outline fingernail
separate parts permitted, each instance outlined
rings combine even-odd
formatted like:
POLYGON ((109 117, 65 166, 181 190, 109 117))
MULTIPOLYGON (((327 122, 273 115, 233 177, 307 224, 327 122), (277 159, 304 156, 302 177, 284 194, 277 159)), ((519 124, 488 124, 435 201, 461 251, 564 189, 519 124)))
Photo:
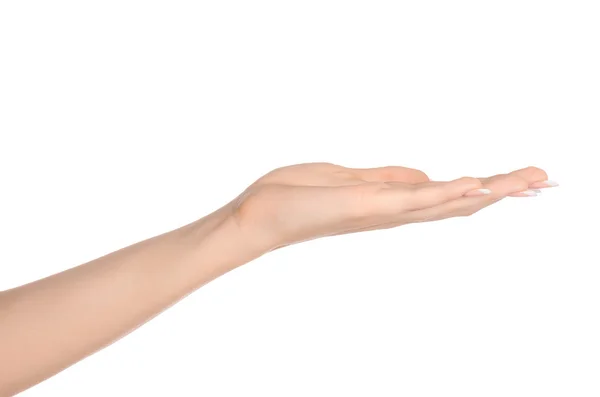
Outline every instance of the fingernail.
POLYGON ((543 184, 549 187, 554 187, 559 186, 558 182, 550 180, 547 180, 542 182, 543 184))
POLYGON ((481 188, 483 189, 478 189, 470 191, 465 194, 465 196, 471 197, 474 196, 478 196, 487 195, 491 193, 491 190, 489 189, 481 188))
POLYGON ((536 196, 539 194, 535 192, 537 191, 531 190, 527 190, 520 192, 520 193, 526 196, 536 196))
POLYGON ((540 189, 532 189, 535 193, 540 194, 542 193, 542 190, 540 189))
POLYGON ((555 187, 560 185, 557 182, 549 180, 545 180, 547 181, 543 181, 532 183, 530 186, 530 187, 535 188, 542 188, 555 187))

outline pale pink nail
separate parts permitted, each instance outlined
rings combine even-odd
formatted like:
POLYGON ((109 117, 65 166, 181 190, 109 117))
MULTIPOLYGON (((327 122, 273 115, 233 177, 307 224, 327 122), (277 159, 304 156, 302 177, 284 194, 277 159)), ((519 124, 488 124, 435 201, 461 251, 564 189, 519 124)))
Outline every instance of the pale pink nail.
POLYGON ((482 189, 478 189, 467 192, 464 196, 469 197, 482 196, 491 194, 491 190, 490 189, 480 188, 482 189))
POLYGON ((533 183, 530 187, 535 188, 542 188, 555 187, 559 186, 558 182, 550 180, 545 180, 547 181, 542 181, 533 183))
POLYGON ((518 193, 525 195, 526 196, 527 196, 531 197, 539 195, 533 190, 526 190, 518 193))

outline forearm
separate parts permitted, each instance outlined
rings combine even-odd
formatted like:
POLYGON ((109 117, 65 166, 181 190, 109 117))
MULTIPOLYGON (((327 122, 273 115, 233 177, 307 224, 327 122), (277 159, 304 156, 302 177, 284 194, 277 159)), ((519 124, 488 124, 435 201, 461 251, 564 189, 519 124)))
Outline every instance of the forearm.
POLYGON ((136 244, 72 269, 0 294, 0 389, 0 396, 10 395, 45 379, 123 336, 204 284, 259 255, 249 251, 239 237, 235 224, 224 211, 218 211, 206 218, 173 231, 136 244))

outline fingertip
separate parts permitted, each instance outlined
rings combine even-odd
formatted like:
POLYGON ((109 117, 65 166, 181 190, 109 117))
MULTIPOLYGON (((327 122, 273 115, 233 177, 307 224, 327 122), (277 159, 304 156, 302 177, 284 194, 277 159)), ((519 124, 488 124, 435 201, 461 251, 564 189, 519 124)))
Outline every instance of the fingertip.
POLYGON ((544 180, 546 181, 536 182, 530 185, 531 188, 546 188, 555 187, 559 186, 559 183, 555 181, 551 180, 544 180))
POLYGON ((541 192, 535 190, 531 190, 529 189, 523 191, 509 194, 508 196, 513 197, 534 197, 538 196, 541 192))
POLYGON ((472 190, 464 194, 465 197, 474 197, 485 196, 490 195, 492 191, 489 189, 483 188, 478 189, 472 190))
POLYGON ((514 171, 511 174, 520 176, 529 182, 542 181, 549 179, 547 173, 542 169, 538 167, 534 166, 530 166, 514 171))

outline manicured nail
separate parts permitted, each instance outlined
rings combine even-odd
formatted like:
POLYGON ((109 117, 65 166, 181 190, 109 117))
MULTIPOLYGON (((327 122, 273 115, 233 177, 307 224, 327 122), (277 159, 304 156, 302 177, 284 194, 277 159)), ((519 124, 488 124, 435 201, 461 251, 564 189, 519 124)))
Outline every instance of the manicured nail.
POLYGON ((491 191, 490 189, 481 188, 481 189, 472 190, 472 191, 466 193, 464 196, 470 197, 479 196, 488 195, 492 192, 491 191))
POLYGON ((542 190, 540 189, 532 189, 535 193, 540 194, 542 193, 542 190))
POLYGON ((542 188, 555 187, 560 185, 555 181, 549 180, 544 181, 536 182, 531 185, 529 185, 533 188, 542 188))
POLYGON ((535 192, 537 191, 531 190, 524 190, 526 191, 518 192, 526 196, 536 196, 539 194, 535 192))

